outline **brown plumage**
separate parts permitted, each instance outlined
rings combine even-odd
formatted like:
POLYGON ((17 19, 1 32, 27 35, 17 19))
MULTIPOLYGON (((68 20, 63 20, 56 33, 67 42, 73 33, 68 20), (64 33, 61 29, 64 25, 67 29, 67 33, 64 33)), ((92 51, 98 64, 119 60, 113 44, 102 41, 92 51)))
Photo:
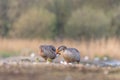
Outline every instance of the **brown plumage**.
POLYGON ((54 46, 50 45, 42 45, 38 48, 40 49, 39 54, 39 55, 45 59, 45 60, 51 62, 54 58, 55 60, 56 54, 56 48, 54 46))
POLYGON ((77 49, 73 48, 68 48, 65 46, 61 46, 57 48, 59 49, 56 50, 56 53, 61 55, 67 63, 77 62, 78 64, 80 61, 80 53, 77 49))

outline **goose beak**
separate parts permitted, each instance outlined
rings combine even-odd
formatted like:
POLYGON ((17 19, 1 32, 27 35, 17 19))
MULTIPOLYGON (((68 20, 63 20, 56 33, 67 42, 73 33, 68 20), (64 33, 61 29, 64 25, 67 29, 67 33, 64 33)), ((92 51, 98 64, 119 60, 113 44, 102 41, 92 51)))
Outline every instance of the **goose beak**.
POLYGON ((60 52, 57 48, 56 53, 57 54, 61 54, 58 52, 60 52))
POLYGON ((58 48, 56 51, 56 54, 60 53, 59 52, 58 48))

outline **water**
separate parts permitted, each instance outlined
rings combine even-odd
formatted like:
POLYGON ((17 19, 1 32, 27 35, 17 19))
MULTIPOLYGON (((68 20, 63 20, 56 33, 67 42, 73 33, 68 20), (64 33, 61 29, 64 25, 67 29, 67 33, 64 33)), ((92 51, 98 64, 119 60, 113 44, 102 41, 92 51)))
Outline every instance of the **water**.
POLYGON ((83 58, 81 61, 82 64, 89 65, 93 65, 103 67, 111 66, 112 67, 120 67, 120 60, 112 59, 103 58, 102 60, 98 58, 94 58, 93 60, 87 60, 83 58))

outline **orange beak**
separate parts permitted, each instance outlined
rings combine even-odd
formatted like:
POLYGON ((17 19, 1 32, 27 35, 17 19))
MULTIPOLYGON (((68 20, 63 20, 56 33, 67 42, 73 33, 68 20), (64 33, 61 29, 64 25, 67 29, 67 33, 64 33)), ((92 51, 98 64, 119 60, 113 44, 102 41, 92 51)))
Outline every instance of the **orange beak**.
POLYGON ((60 54, 58 48, 56 51, 56 54, 60 54))

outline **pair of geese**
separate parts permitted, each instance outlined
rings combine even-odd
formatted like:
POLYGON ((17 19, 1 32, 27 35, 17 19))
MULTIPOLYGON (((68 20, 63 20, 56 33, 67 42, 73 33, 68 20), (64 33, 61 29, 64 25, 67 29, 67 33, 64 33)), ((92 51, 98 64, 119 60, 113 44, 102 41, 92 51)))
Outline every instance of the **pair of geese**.
POLYGON ((63 45, 59 47, 56 49, 54 46, 50 45, 41 45, 39 48, 39 55, 46 60, 46 61, 51 62, 55 59, 57 55, 61 55, 66 62, 68 63, 72 63, 76 62, 79 63, 80 61, 80 53, 77 49, 73 48, 67 48, 67 47, 63 45))

